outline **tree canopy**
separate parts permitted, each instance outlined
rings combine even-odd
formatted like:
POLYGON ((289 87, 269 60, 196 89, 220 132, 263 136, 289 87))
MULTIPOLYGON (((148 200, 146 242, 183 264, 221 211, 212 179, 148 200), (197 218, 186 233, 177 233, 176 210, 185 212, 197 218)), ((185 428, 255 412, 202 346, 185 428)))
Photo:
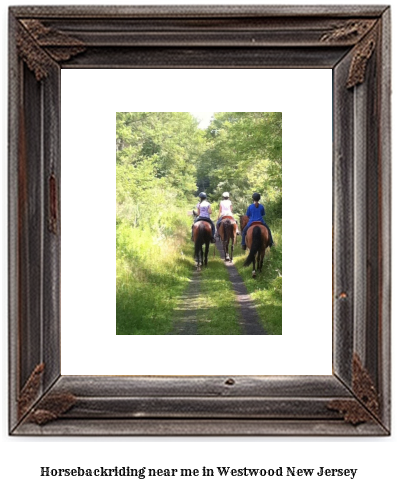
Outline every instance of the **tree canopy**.
POLYGON ((201 130, 191 113, 177 112, 124 112, 116 114, 116 177, 118 214, 126 216, 126 207, 134 217, 133 224, 137 225, 140 217, 153 202, 159 207, 172 203, 192 203, 200 191, 205 191, 213 201, 218 201, 223 191, 229 191, 235 205, 235 210, 244 213, 254 190, 260 193, 271 218, 281 218, 282 184, 282 113, 270 112, 233 112, 215 113, 213 120, 207 129, 201 130))
POLYGON ((244 213, 254 191, 258 191, 273 211, 273 216, 281 218, 282 178, 282 113, 258 112, 230 112, 226 113, 215 113, 213 121, 206 131, 207 149, 200 158, 197 170, 197 178, 198 192, 203 188, 215 200, 219 199, 223 191, 229 191, 240 212, 244 213))
POLYGON ((116 113, 116 181, 117 217, 130 218, 130 222, 137 226, 141 218, 149 219, 150 209, 154 206, 159 210, 168 203, 175 204, 191 198, 196 190, 196 178, 197 160, 205 148, 206 143, 204 132, 197 128, 197 122, 190 113, 178 112, 145 112, 141 113, 116 113))

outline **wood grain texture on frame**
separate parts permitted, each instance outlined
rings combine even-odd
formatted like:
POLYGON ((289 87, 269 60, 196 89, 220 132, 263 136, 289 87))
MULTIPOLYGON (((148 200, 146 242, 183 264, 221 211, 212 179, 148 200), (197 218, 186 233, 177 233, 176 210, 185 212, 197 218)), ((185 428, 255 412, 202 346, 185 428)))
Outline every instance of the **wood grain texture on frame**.
POLYGON ((13 435, 341 435, 349 436, 390 435, 390 204, 390 9, 386 6, 343 6, 119 7, 115 6, 11 7, 9 11, 9 377, 9 433, 13 435), (334 228, 333 253, 334 275, 332 376, 234 376, 140 377, 61 376, 60 371, 60 268, 62 211, 60 145, 60 70, 92 68, 165 68, 245 68, 255 70, 259 68, 325 68, 333 70, 334 140, 333 150, 334 228))

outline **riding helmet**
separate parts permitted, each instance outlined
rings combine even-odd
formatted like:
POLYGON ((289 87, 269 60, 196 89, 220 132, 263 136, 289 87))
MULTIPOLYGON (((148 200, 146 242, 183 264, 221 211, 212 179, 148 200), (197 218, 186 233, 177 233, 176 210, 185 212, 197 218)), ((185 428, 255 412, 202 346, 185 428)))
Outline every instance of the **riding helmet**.
POLYGON ((229 198, 229 193, 228 192, 224 192, 222 195, 223 198, 229 198))
POLYGON ((202 192, 199 194, 199 198, 204 199, 206 199, 207 196, 206 193, 202 192))
POLYGON ((259 193, 255 192, 254 194, 253 192, 252 199, 257 202, 260 200, 261 196, 259 193))

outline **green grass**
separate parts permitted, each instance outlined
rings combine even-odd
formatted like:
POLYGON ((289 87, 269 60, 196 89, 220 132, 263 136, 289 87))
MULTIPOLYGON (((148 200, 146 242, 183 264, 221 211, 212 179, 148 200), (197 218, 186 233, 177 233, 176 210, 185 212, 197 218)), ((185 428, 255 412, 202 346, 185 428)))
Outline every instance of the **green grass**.
POLYGON ((117 259, 116 268, 117 272, 116 291, 116 334, 121 335, 165 335, 172 330, 174 310, 179 298, 186 288, 193 270, 192 249, 185 237, 176 237, 155 242, 150 232, 125 227, 118 231, 117 259))
MULTIPOLYGON (((158 244, 151 239, 151 233, 123 226, 118 232, 117 284, 116 301, 116 331, 118 335, 165 335, 173 331, 174 312, 180 297, 187 288, 194 270, 193 245, 186 230, 180 237, 163 241, 158 244)), ((224 262, 217 256, 213 259, 213 248, 211 246, 207 268, 202 268, 200 293, 195 300, 198 335, 239 335, 238 312, 233 291, 224 262)))
POLYGON ((220 258, 217 251, 217 257, 213 258, 213 245, 210 250, 211 257, 208 261, 208 267, 201 270, 201 291, 198 300, 197 316, 198 330, 198 334, 203 335, 241 335, 241 330, 238 321, 238 307, 235 301, 235 294, 232 289, 232 285, 229 279, 228 272, 223 262, 220 258))
MULTIPOLYGON (((173 332, 174 312, 180 297, 188 286, 194 269, 193 252, 193 244, 190 240, 189 227, 181 229, 179 234, 169 238, 155 236, 152 230, 135 229, 127 225, 122 224, 117 227, 117 255, 116 268, 117 274, 116 289, 116 334, 121 335, 164 335, 173 332)), ((238 322, 238 308, 225 265, 218 255, 213 259, 213 247, 211 245, 208 266, 202 269, 200 294, 196 300, 198 333, 202 335, 240 335, 240 328, 238 322)), ((243 267, 246 254, 236 247, 234 262, 239 271, 254 302, 262 323, 268 334, 278 335, 282 333, 282 246, 281 223, 270 224, 276 246, 266 253, 262 274, 252 280, 251 267, 243 267)))
POLYGON ((254 280, 252 277, 252 266, 244 267, 243 264, 247 254, 237 247, 237 254, 235 254, 235 264, 246 285, 248 291, 254 303, 262 323, 266 331, 270 335, 282 335, 282 227, 281 220, 269 224, 272 231, 275 244, 273 248, 267 250, 265 257, 261 275, 257 271, 257 276, 254 280))

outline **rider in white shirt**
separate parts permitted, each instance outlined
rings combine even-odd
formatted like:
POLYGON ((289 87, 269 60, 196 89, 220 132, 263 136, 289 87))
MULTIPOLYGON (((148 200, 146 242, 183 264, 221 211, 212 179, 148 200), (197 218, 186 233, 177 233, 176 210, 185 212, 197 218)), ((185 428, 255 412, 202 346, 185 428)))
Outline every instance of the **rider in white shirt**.
POLYGON ((216 226, 216 230, 218 230, 218 228, 223 218, 227 216, 233 217, 233 210, 232 203, 229 198, 229 193, 225 191, 222 195, 223 199, 220 203, 219 212, 218 218, 216 226))

